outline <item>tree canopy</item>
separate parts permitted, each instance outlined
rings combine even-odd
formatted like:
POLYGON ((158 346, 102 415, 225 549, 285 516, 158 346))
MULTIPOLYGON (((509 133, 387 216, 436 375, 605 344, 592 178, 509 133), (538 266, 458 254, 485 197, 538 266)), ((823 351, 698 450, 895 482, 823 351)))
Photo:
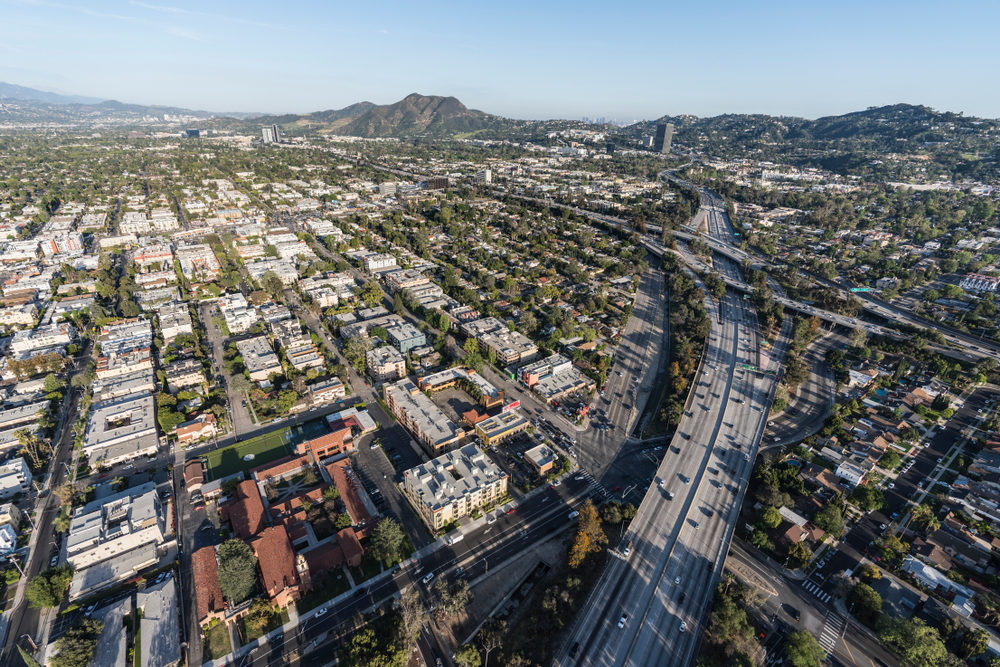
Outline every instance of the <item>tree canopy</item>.
POLYGON ((246 599, 254 592, 257 582, 257 575, 256 571, 257 559, 249 545, 237 538, 226 541, 218 547, 218 572, 220 588, 231 604, 238 604, 246 599))

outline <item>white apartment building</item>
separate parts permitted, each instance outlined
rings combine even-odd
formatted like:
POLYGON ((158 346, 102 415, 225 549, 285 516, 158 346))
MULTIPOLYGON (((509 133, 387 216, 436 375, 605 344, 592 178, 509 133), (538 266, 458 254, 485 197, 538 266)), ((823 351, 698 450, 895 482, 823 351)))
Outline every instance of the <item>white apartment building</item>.
POLYGON ((22 457, 18 457, 0 465, 0 499, 4 499, 9 498, 17 494, 26 492, 31 486, 33 477, 27 464, 22 457))

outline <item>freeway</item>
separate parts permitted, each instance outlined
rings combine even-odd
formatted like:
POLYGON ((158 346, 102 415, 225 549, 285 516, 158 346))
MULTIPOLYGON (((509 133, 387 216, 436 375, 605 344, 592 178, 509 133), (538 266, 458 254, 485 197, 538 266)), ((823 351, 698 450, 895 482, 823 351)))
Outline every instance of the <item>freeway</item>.
MULTIPOLYGON (((660 464, 653 487, 647 493, 614 559, 603 575, 555 662, 559 665, 642 665, 687 664, 695 653, 720 565, 725 557, 770 402, 774 378, 743 370, 741 359, 750 352, 756 316, 747 302, 728 291, 718 305, 707 295, 705 305, 713 319, 705 355, 676 434, 660 464)), ((704 212, 711 233, 724 234, 728 224, 723 211, 712 209, 704 212)), ((724 266, 724 271, 736 277, 736 266, 724 266)))

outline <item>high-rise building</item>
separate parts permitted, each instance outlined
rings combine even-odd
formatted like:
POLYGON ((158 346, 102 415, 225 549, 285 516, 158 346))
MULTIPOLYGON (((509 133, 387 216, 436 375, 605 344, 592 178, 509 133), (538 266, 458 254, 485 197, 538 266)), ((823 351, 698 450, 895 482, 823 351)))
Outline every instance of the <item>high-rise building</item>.
POLYGON ((674 126, 669 123, 659 123, 657 127, 653 145, 654 152, 665 154, 669 154, 674 126))
POLYGON ((607 142, 606 145, 606 153, 611 156, 614 152, 615 144, 612 142, 607 142))
POLYGON ((262 128, 262 138, 264 143, 280 143, 282 138, 280 127, 276 124, 262 128))
POLYGON ((186 136, 189 138, 200 138, 200 129, 186 129, 186 136))
POLYGON ((490 169, 486 169, 480 171, 476 173, 475 178, 476 181, 485 183, 486 184, 492 184, 492 173, 490 169))

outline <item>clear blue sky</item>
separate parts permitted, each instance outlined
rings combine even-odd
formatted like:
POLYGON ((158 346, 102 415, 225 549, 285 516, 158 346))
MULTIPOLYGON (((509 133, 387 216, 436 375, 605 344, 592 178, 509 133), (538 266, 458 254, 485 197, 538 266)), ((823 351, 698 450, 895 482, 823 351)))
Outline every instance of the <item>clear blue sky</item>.
POLYGON ((469 107, 516 118, 616 117, 628 121, 671 114, 765 113, 816 118, 900 101, 990 118, 1000 117, 1000 88, 996 85, 1000 60, 1000 1, 904 2, 900 1, 784 2, 591 2, 460 2, 384 0, 380 2, 182 2, 178 0, 51 2, 47 0, 0 0, 0 81, 57 92, 215 111, 306 112, 341 107, 363 100, 385 105, 412 93, 456 96, 469 107))

